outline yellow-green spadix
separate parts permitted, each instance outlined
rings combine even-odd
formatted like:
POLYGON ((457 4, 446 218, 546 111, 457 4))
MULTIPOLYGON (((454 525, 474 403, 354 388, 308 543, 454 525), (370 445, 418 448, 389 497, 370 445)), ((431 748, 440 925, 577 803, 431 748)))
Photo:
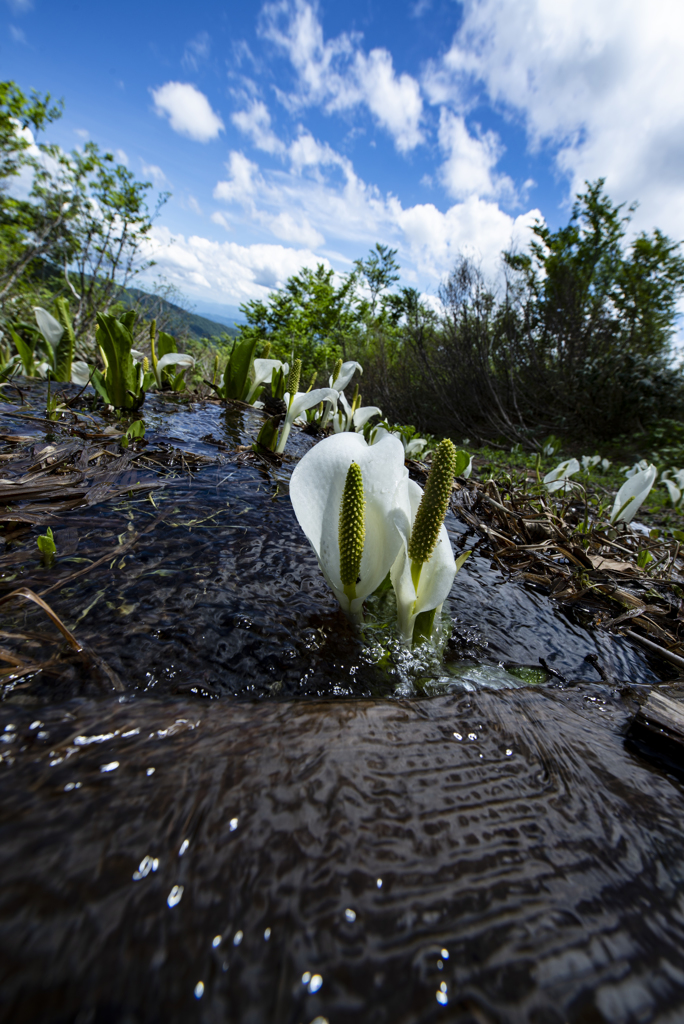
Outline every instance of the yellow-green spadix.
POLYGON ((290 495, 296 516, 316 555, 322 572, 344 611, 355 621, 360 621, 364 599, 374 592, 384 580, 408 537, 410 518, 408 475, 404 465, 403 448, 398 438, 389 436, 369 447, 362 436, 354 432, 345 432, 327 437, 312 448, 296 466, 290 482, 290 495), (349 520, 340 526, 345 488, 349 479, 349 520), (360 530, 361 494, 363 502, 363 531, 360 530), (341 560, 341 538, 343 548, 349 544, 341 560), (362 531, 362 547, 358 542, 362 531))
POLYGON ((391 579, 396 595, 399 627, 405 642, 410 643, 413 637, 416 620, 421 613, 432 612, 438 614, 451 588, 455 576, 464 558, 460 558, 457 566, 444 523, 444 519, 452 486, 455 452, 450 441, 440 443, 433 458, 433 466, 424 491, 413 481, 407 482, 411 509, 411 532, 404 542, 391 571, 391 579))

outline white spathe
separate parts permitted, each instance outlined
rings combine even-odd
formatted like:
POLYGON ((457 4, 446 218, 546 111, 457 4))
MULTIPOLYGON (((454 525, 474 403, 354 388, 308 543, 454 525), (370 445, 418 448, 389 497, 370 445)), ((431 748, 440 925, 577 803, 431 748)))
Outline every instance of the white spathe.
POLYGON ((335 433, 354 430, 362 430, 368 421, 375 415, 382 416, 382 411, 377 407, 372 406, 359 408, 352 413, 352 409, 347 400, 343 392, 339 392, 339 402, 342 408, 338 408, 333 420, 333 429, 335 433))
MULTIPOLYGON (((421 612, 436 609, 437 616, 450 591, 457 569, 446 528, 442 525, 436 546, 428 562, 423 564, 417 590, 414 586, 411 571, 411 560, 408 555, 409 531, 402 535, 402 545, 391 570, 391 579, 396 597, 399 628, 405 643, 411 643, 416 618, 421 612)), ((409 479, 408 486, 412 527, 423 493, 419 485, 409 479)), ((387 442, 383 438, 374 448, 387 442)))
POLYGON ((306 410, 317 405, 322 401, 329 401, 334 409, 337 405, 338 393, 332 388, 323 388, 303 393, 299 392, 292 396, 285 392, 284 399, 287 411, 276 450, 279 454, 283 452, 293 423, 306 410))
POLYGON ((157 364, 154 371, 157 387, 162 388, 162 374, 163 370, 170 366, 177 366, 181 369, 194 366, 195 362, 194 358, 188 354, 180 353, 168 353, 157 360, 157 364))
POLYGON ((626 480, 617 493, 610 519, 612 523, 621 522, 630 523, 653 487, 657 476, 657 468, 652 464, 647 464, 647 468, 639 470, 626 480))
POLYGON ((410 506, 407 471, 404 465, 403 447, 397 438, 389 436, 369 447, 361 435, 353 432, 343 432, 326 438, 311 449, 297 465, 290 480, 290 496, 297 519, 316 555, 322 572, 344 611, 359 622, 364 599, 380 586, 395 562, 400 551, 407 545, 410 525, 410 506), (365 502, 365 538, 355 599, 351 602, 345 594, 340 576, 339 517, 346 476, 353 461, 361 468, 365 502))
POLYGON ((276 359, 256 358, 253 362, 253 378, 251 387, 246 400, 247 404, 252 404, 252 399, 258 388, 266 383, 271 381, 273 372, 282 369, 284 374, 290 373, 288 364, 276 359))
POLYGON ((358 369, 359 373, 363 373, 363 368, 357 361, 347 361, 342 364, 339 374, 334 382, 331 375, 329 382, 331 387, 337 391, 342 392, 352 379, 354 372, 358 369))
POLYGON ((75 360, 72 362, 71 373, 71 382, 83 387, 84 387, 89 383, 90 377, 90 369, 87 363, 81 360, 75 360))
POLYGON ((580 470, 580 464, 576 458, 572 458, 561 463, 554 469, 544 476, 543 481, 548 491, 552 493, 566 486, 569 477, 580 470))
POLYGON ((60 341, 64 333, 64 327, 47 311, 41 307, 34 307, 34 314, 40 331, 44 338, 53 349, 60 341))

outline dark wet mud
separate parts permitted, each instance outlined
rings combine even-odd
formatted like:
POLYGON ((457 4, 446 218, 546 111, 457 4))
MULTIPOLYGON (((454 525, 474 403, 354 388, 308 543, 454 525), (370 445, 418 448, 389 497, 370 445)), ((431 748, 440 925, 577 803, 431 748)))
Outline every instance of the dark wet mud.
MULTIPOLYGON (((293 431, 289 458, 275 468, 236 451, 259 430, 258 413, 156 400, 145 407, 147 438, 129 467, 131 490, 90 504, 31 513, 34 521, 6 523, 0 566, 0 596, 24 585, 41 594, 86 649, 72 652, 40 608, 21 601, 2 606, 2 649, 36 667, 3 675, 0 711, 0 1019, 25 1024, 144 1024, 160 1022, 463 1024, 673 1024, 684 1019, 684 795, 680 779, 644 756, 624 738, 642 695, 665 678, 662 667, 624 639, 596 629, 588 612, 560 607, 541 591, 503 578, 455 515, 446 522, 456 548, 474 547, 447 601, 443 656, 404 652, 389 628, 392 607, 378 600, 360 637, 340 613, 296 524, 287 493, 288 475, 314 439, 293 431), (34 539, 51 521, 58 555, 51 568, 42 566, 34 539)), ((0 406, 0 432, 26 436, 25 448, 64 441, 57 428, 11 417, 0 406)))

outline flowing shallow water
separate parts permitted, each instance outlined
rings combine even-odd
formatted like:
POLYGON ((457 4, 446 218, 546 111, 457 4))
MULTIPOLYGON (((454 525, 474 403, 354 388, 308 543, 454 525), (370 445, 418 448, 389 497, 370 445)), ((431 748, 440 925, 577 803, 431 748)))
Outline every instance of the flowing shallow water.
MULTIPOLYGON (((164 444, 218 459, 213 466, 164 476, 165 487, 63 515, 55 568, 43 570, 34 554, 36 529, 29 529, 9 547, 28 556, 5 567, 4 591, 26 583, 39 590, 117 546, 117 538, 152 527, 122 556, 47 597, 57 613, 122 682, 127 692, 117 696, 92 659, 60 650, 52 665, 27 683, 7 684, 0 708, 0 1014, 13 1022, 145 1024, 158 1021, 311 1024, 442 1022, 518 1024, 673 1022, 684 1020, 683 785, 626 745, 625 733, 640 694, 659 681, 658 667, 624 640, 588 629, 580 611, 571 618, 544 595, 503 578, 476 549, 457 578, 447 606, 445 658, 405 654, 386 628, 387 606, 378 601, 363 640, 347 627, 294 520, 286 489, 293 459, 274 470, 233 461, 232 449, 254 437, 260 417, 207 406, 179 410, 159 399, 145 408, 150 448, 164 444), (606 684, 586 656, 597 655, 606 684), (539 670, 540 657, 558 676, 539 670)), ((52 629, 37 609, 4 606, 3 630, 27 635, 35 661, 56 655, 52 629)), ((476 539, 451 514, 446 525, 456 547, 472 546, 476 539)), ((0 428, 8 434, 38 429, 0 414, 0 428)), ((314 442, 297 433, 289 449, 297 458, 314 442)))

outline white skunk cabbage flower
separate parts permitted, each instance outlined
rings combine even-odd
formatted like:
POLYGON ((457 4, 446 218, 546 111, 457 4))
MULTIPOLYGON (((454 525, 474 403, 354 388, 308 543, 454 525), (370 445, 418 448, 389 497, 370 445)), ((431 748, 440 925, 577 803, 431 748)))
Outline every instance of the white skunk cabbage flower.
POLYGON ((444 522, 452 489, 457 458, 453 444, 448 439, 441 442, 435 451, 424 493, 415 482, 409 480, 408 486, 411 509, 411 534, 404 537, 404 542, 391 571, 391 579, 396 595, 399 626, 404 642, 409 644, 413 641, 418 617, 423 616, 418 632, 427 638, 431 635, 435 616, 439 614, 458 570, 470 552, 465 553, 456 564, 444 522))
POLYGON ((561 463, 553 470, 546 474, 543 479, 543 482, 549 492, 553 493, 565 487, 570 476, 579 471, 580 465, 576 458, 572 458, 561 463))
POLYGON ((72 362, 71 373, 71 382, 83 387, 88 384, 90 377, 90 369, 87 363, 81 360, 75 360, 72 362))
MULTIPOLYGON (((153 361, 152 368, 155 377, 154 386, 162 389, 162 371, 170 366, 176 366, 182 369, 194 366, 195 360, 191 355, 183 353, 169 353, 157 359, 155 364, 153 361)), ((142 353, 132 349, 131 354, 135 362, 142 367, 145 358, 142 353)))
POLYGON ((276 453, 283 453, 292 426, 296 419, 302 415, 307 409, 315 407, 322 401, 330 402, 335 408, 337 404, 338 394, 333 388, 322 388, 303 393, 299 392, 291 394, 287 392, 283 395, 287 411, 276 449, 276 453))
POLYGON ((682 491, 673 480, 667 478, 663 480, 668 491, 671 502, 674 507, 678 505, 682 497, 682 491))
POLYGON ((252 385, 246 399, 247 404, 253 404, 252 400, 258 388, 263 385, 271 381, 273 372, 282 369, 284 374, 289 374, 289 365, 277 359, 256 358, 253 362, 253 378, 252 385))
MULTIPOLYGON (((363 373, 363 368, 358 362, 350 360, 339 364, 336 373, 329 376, 329 386, 340 395, 351 380, 357 368, 359 373, 363 373)), ((327 405, 324 409, 320 425, 322 430, 326 427, 331 413, 337 410, 337 406, 327 405)), ((337 430, 343 429, 347 429, 338 427, 337 430)))
MULTIPOLYGON (((411 643, 416 619, 420 613, 433 610, 439 615, 444 601, 449 593, 458 569, 445 526, 441 525, 437 543, 428 561, 424 564, 416 587, 412 579, 411 562, 408 551, 408 536, 404 536, 401 550, 391 570, 391 578, 396 597, 399 628, 405 643, 411 643)), ((411 527, 414 523, 417 511, 424 493, 416 482, 409 480, 408 485, 411 513, 411 527)))
POLYGON ((622 467, 621 472, 623 472, 627 478, 631 478, 636 475, 636 474, 645 470, 649 467, 649 463, 644 458, 634 464, 631 468, 626 467, 622 467))
POLYGON ((611 461, 605 458, 601 458, 600 467, 602 472, 606 472, 611 465, 611 461))
POLYGON ((353 621, 361 622, 363 601, 378 588, 385 579, 407 541, 410 527, 410 507, 407 470, 404 465, 403 447, 397 438, 387 437, 370 447, 361 435, 354 432, 343 432, 325 438, 311 449, 296 466, 290 482, 290 496, 297 519, 316 555, 322 572, 342 608, 353 621), (347 516, 341 516, 343 499, 349 494, 349 482, 357 488, 357 512, 361 517, 361 530, 355 534, 352 567, 356 578, 343 583, 343 576, 349 567, 342 563, 350 557, 347 516))
POLYGON ((337 409, 333 421, 333 429, 335 433, 354 430, 362 430, 368 421, 375 415, 382 416, 382 411, 377 407, 372 406, 357 408, 352 413, 352 408, 349 404, 343 392, 339 392, 339 403, 342 407, 337 409))
POLYGON ((409 441, 404 441, 405 457, 411 457, 415 455, 419 455, 423 450, 427 444, 427 440, 420 438, 414 438, 409 441))
POLYGON ((351 380, 357 368, 359 373, 363 373, 362 365, 355 361, 347 361, 342 363, 340 370, 334 380, 331 374, 329 381, 329 386, 339 392, 343 392, 351 380))
POLYGON ((65 329, 60 322, 47 311, 41 307, 34 307, 34 313, 38 327, 44 338, 53 349, 57 346, 63 335, 65 329))
POLYGON ((591 467, 598 466, 601 462, 601 458, 599 454, 594 456, 582 456, 581 461, 583 471, 588 471, 591 467))
POLYGON ((611 523, 623 522, 630 523, 653 487, 657 476, 657 470, 655 466, 647 463, 646 468, 640 469, 632 475, 622 486, 617 493, 610 519, 611 523))

